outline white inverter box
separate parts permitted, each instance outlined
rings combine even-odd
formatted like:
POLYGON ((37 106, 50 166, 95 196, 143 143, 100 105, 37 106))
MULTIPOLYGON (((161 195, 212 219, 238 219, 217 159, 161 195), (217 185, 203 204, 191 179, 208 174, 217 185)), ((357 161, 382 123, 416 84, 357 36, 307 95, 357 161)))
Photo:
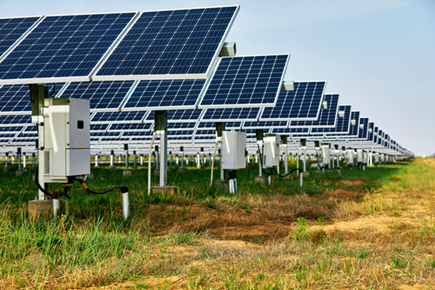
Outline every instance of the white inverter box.
POLYGON ((90 105, 88 100, 69 98, 51 98, 44 100, 44 139, 44 153, 45 163, 44 174, 46 182, 66 182, 68 176, 78 176, 90 174, 90 105))
POLYGON ((222 156, 221 165, 222 163, 222 169, 230 170, 234 170, 246 168, 245 150, 246 146, 246 132, 234 132, 222 131, 222 149, 221 147, 222 156))

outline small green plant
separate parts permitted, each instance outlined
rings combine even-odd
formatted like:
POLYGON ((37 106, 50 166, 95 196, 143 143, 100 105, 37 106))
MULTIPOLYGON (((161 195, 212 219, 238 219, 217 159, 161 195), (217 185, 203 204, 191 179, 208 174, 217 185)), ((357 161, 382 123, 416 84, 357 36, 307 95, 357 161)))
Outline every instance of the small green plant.
POLYGON ((311 231, 309 228, 308 223, 308 221, 303 218, 299 218, 297 219, 298 229, 294 232, 292 234, 294 238, 294 239, 300 242, 306 240, 306 239, 311 231))
POLYGON ((406 268, 407 264, 407 262, 405 260, 398 257, 393 257, 391 261, 392 262, 392 266, 397 269, 402 269, 406 268))
POLYGON ((256 276, 256 278, 260 280, 264 280, 265 278, 265 274, 261 273, 258 273, 256 276))
POLYGON ((360 259, 364 259, 364 258, 368 257, 369 253, 364 249, 360 249, 356 254, 356 257, 360 259))

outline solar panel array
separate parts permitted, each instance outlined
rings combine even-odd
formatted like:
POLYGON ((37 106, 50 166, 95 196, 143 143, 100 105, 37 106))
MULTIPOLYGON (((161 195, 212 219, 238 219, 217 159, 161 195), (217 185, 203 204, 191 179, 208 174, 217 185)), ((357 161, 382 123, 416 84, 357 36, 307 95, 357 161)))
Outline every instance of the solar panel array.
POLYGON ((185 109, 194 109, 197 104, 197 101, 205 84, 206 80, 200 79, 195 80, 148 80, 140 81, 136 88, 123 107, 123 110, 162 110, 185 109))
POLYGON ((25 83, 38 83, 42 79, 62 82, 66 78, 76 78, 83 81, 89 80, 91 72, 119 35, 133 18, 136 13, 110 13, 106 14, 93 14, 48 16, 23 39, 20 43, 0 64, 0 81, 15 79, 25 83))
POLYGON ((42 17, 16 17, 14 18, 0 18, 0 59, 23 35, 42 17))
POLYGON ((258 116, 260 112, 260 108, 224 108, 212 109, 210 108, 205 110, 205 112, 202 118, 203 121, 214 122, 227 122, 248 121, 258 121, 258 116))
POLYGON ((315 121, 290 121, 289 127, 318 127, 316 128, 325 127, 335 127, 338 107, 339 98, 339 94, 334 94, 330 95, 324 95, 322 102, 326 102, 328 108, 324 109, 321 109, 318 119, 315 121))
MULTIPOLYGON (((91 107, 91 143, 95 146, 136 142, 146 147, 153 134, 154 110, 168 110, 168 139, 180 145, 203 146, 211 148, 216 139, 215 122, 226 122, 226 130, 237 130, 247 132, 249 146, 255 146, 255 129, 263 129, 264 133, 284 134, 295 140, 302 138, 316 138, 325 140, 339 138, 352 144, 375 143, 386 148, 403 148, 366 118, 360 118, 360 112, 351 112, 351 106, 338 106, 339 94, 325 95, 326 81, 294 82, 294 90, 280 91, 289 88, 288 82, 283 87, 283 80, 290 54, 218 58, 221 48, 238 11, 240 6, 222 6, 222 7, 136 12, 4 18, 0 18, 0 141, 3 146, 32 146, 37 136, 36 127, 31 124, 28 83, 48 83, 53 97, 72 97, 89 100, 91 107), (337 109, 344 112, 344 117, 337 118, 337 109), (323 101, 328 104, 327 109, 320 109, 323 101), (354 125, 350 125, 350 118, 356 121, 354 125), (56 81, 56 90, 51 86, 56 81)), ((294 145, 299 142, 289 141, 294 145)))
POLYGON ((338 108, 338 112, 343 111, 344 113, 344 117, 341 117, 337 118, 336 122, 336 126, 333 128, 316 128, 316 127, 311 129, 311 133, 315 134, 322 133, 327 133, 327 135, 332 133, 336 134, 339 133, 348 133, 349 131, 351 112, 351 106, 349 105, 340 105, 338 108))
POLYGON ((223 40, 238 11, 238 6, 157 11, 144 12, 125 36, 97 73, 97 79, 111 78, 115 76, 119 79, 128 79, 133 76, 154 75, 205 75, 209 69, 223 44, 223 40))
POLYGON ((318 116, 322 99, 326 85, 326 81, 322 81, 318 82, 294 82, 294 90, 288 91, 281 91, 277 100, 276 106, 272 108, 265 108, 261 115, 260 120, 263 121, 302 120, 316 120, 318 116))
POLYGON ((93 81, 89 82, 73 82, 68 85, 60 97, 72 97, 89 100, 91 111, 117 111, 133 84, 133 81, 93 81))
POLYGON ((289 54, 283 55, 254 56, 234 57, 225 57, 221 59, 202 100, 199 105, 199 108, 225 108, 274 106, 282 84, 283 79, 287 66, 289 54))

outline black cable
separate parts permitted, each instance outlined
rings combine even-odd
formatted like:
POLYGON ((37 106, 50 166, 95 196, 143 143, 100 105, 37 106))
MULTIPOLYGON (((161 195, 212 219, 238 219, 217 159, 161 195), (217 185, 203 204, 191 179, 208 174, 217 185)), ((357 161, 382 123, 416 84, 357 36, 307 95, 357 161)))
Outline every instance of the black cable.
POLYGON ((282 175, 278 174, 275 167, 273 167, 271 168, 271 172, 269 173, 266 172, 263 166, 262 160, 263 158, 263 156, 260 150, 258 143, 257 144, 258 150, 260 157, 260 161, 262 169, 262 172, 267 176, 274 174, 277 176, 281 177, 285 177, 298 170, 300 171, 298 172, 303 172, 303 170, 298 168, 293 169, 293 170, 288 173, 284 175, 282 175))
POLYGON ((278 173, 275 167, 273 167, 273 170, 275 175, 283 178, 288 176, 293 173, 293 172, 298 171, 301 173, 303 173, 303 170, 299 168, 296 168, 290 171, 289 173, 282 175, 278 173))
POLYGON ((87 185, 86 185, 82 179, 77 179, 81 184, 83 188, 89 192, 89 193, 97 195, 105 194, 105 193, 118 189, 120 189, 122 193, 124 193, 128 192, 128 188, 124 186, 115 186, 105 190, 101 191, 96 191, 89 189, 87 185))
POLYGON ((52 198, 52 194, 47 191, 40 185, 38 177, 39 176, 38 172, 39 174, 39 163, 36 168, 35 178, 35 182, 39 190, 43 192, 43 193, 51 198, 52 198))

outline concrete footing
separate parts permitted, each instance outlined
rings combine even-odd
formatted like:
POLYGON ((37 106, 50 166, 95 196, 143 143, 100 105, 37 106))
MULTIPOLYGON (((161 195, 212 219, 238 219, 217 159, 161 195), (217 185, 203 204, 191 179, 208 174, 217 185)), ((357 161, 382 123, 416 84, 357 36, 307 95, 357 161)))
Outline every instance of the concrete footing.
POLYGON ((86 175, 86 179, 93 180, 94 178, 94 173, 91 173, 86 175))
POLYGON ((303 174, 303 177, 307 177, 310 176, 310 172, 306 171, 301 173, 303 174))
POLYGON ((316 173, 322 173, 322 170, 317 170, 319 169, 315 170, 316 173))
POLYGON ((180 173, 186 173, 186 169, 184 168, 179 168, 178 171, 180 173))
POLYGON ((34 218, 38 218, 41 216, 45 216, 52 215, 53 209, 52 201, 50 200, 33 200, 28 202, 28 212, 30 217, 34 218))
POLYGON ((154 176, 160 176, 160 170, 158 169, 156 169, 152 172, 154 172, 154 176))
POLYGON ((133 171, 137 170, 137 166, 134 166, 132 170, 135 170, 133 171))
POLYGON ((153 189, 153 193, 161 193, 169 195, 172 195, 178 193, 178 187, 172 186, 154 186, 153 189))
POLYGON ((123 172, 123 176, 126 177, 132 176, 131 175, 131 170, 124 170, 123 172))
POLYGON ((24 172, 23 170, 17 170, 16 172, 16 176, 22 176, 24 172))
POLYGON ((112 166, 114 167, 110 167, 110 169, 113 173, 114 172, 116 171, 116 167, 112 166))
POLYGON ((256 176, 255 178, 255 182, 257 183, 261 183, 267 185, 268 183, 268 177, 266 176, 256 176))
POLYGON ((9 167, 5 167, 2 169, 6 172, 10 171, 9 170, 9 167))
POLYGON ((206 166, 204 165, 203 165, 199 168, 204 171, 206 170, 206 166))
POLYGON ((228 190, 229 188, 229 181, 227 180, 215 180, 215 182, 213 182, 217 185, 216 186, 221 188, 225 190, 228 190))

